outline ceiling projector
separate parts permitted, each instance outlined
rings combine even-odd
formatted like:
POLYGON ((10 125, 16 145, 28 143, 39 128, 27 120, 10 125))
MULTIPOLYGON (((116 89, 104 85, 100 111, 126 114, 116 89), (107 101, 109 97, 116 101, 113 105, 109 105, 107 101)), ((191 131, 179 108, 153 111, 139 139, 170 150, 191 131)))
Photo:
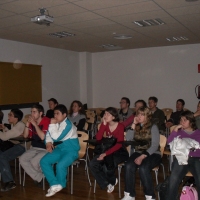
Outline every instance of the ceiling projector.
POLYGON ((44 14, 46 10, 47 9, 41 8, 43 9, 39 9, 41 14, 42 15, 38 15, 36 16, 31 18, 31 22, 37 23, 37 24, 41 25, 45 25, 49 26, 51 22, 52 24, 54 20, 55 19, 51 16, 47 15, 44 14))

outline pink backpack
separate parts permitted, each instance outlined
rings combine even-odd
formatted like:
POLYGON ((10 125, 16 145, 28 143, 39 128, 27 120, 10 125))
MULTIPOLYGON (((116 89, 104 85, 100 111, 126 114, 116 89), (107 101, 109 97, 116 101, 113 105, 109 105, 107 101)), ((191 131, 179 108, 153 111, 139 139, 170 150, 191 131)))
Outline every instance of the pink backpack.
POLYGON ((185 186, 182 188, 181 197, 180 195, 180 200, 198 200, 198 194, 195 188, 191 185, 189 186, 185 186))

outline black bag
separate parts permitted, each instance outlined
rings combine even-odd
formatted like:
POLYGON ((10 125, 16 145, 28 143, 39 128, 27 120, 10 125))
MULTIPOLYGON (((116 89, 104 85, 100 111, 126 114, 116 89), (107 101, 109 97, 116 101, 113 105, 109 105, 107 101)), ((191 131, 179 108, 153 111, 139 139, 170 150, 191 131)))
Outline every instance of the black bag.
POLYGON ((107 150, 114 146, 116 144, 117 140, 115 137, 109 137, 111 138, 105 137, 107 138, 103 137, 102 140, 98 141, 100 143, 96 145, 94 150, 94 154, 99 155, 103 153, 107 150))
POLYGON ((14 145, 15 144, 10 141, 2 141, 0 138, 0 151, 4 152, 5 151, 13 147, 14 145))
POLYGON ((164 181, 163 183, 159 183, 156 187, 155 190, 159 192, 160 200, 168 200, 166 198, 168 187, 169 181, 169 177, 167 177, 164 181))

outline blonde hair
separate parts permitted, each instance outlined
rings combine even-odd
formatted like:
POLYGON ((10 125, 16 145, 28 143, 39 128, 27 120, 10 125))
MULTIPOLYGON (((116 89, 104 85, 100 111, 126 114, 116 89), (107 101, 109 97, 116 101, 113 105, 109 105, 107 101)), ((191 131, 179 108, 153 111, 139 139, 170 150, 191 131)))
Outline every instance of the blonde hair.
POLYGON ((137 135, 138 134, 142 136, 145 136, 146 134, 150 134, 150 130, 152 125, 151 121, 152 117, 152 114, 149 108, 145 107, 142 107, 138 109, 136 113, 136 117, 139 114, 141 114, 145 116, 145 122, 141 128, 140 124, 137 124, 135 130, 137 135))

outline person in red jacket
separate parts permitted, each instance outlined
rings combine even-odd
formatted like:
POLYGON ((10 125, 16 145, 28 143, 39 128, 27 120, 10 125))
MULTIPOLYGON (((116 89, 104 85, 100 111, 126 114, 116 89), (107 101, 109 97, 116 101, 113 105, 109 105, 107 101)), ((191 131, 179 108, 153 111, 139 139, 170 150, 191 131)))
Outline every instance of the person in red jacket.
POLYGON ((97 134, 96 133, 96 138, 97 140, 101 140, 105 132, 107 138, 108 137, 115 137, 117 140, 116 144, 112 147, 101 154, 94 157, 89 164, 91 171, 97 182, 101 188, 102 189, 106 189, 107 187, 107 192, 110 193, 114 190, 114 186, 116 185, 118 181, 116 177, 115 176, 115 171, 119 163, 126 161, 128 158, 128 153, 126 149, 127 148, 124 148, 122 144, 124 140, 124 127, 120 122, 119 124, 119 119, 117 109, 113 108, 114 107, 110 107, 105 110, 105 113, 103 117, 103 121, 97 134))

